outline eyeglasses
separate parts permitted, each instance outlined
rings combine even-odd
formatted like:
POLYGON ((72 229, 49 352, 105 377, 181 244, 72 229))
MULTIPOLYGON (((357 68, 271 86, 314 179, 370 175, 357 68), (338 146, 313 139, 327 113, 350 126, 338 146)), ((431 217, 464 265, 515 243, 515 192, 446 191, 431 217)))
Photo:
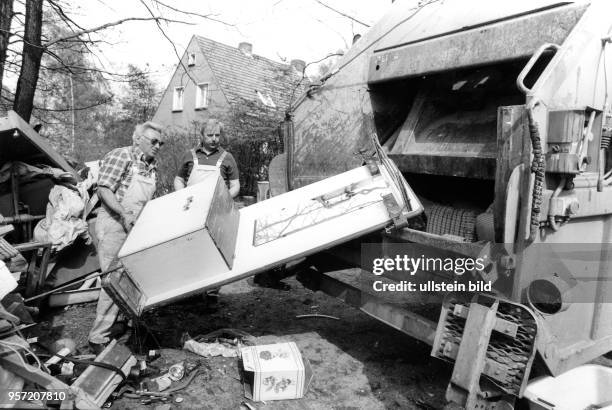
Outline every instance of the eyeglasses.
POLYGON ((156 138, 150 139, 147 137, 143 135, 143 137, 147 139, 151 144, 152 146, 159 145, 160 149, 164 144, 164 142, 156 138))

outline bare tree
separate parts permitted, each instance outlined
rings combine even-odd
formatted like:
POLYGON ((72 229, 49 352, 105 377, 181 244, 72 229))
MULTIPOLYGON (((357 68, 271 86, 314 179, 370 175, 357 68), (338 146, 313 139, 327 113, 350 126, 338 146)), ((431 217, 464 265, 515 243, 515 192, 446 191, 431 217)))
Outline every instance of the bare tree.
MULTIPOLYGON (((0 84, 2 84, 3 77, 4 71, 4 63, 7 54, 10 35, 10 27, 13 14, 13 0, 0 0, 0 73, 0 84)), ((0 86, 0 98, 3 91, 0 86)))
POLYGON ((41 42, 43 7, 43 0, 26 0, 26 17, 24 39, 21 68, 16 90, 13 108, 24 120, 29 121, 32 113, 34 96, 39 76, 40 66, 43 53, 43 48, 41 42))
MULTIPOLYGON (((172 19, 154 13, 144 1, 142 3, 151 15, 146 17, 135 17, 129 16, 86 29, 76 22, 65 9, 70 4, 61 0, 25 0, 25 21, 21 20, 22 13, 12 13, 14 0, 0 0, 1 21, 0 32, 0 67, 4 67, 16 75, 19 71, 19 76, 13 103, 13 109, 26 120, 30 120, 34 107, 34 96, 39 85, 40 70, 60 70, 69 75, 86 70, 95 71, 114 80, 128 81, 127 75, 107 72, 98 68, 94 65, 74 67, 69 62, 63 61, 58 51, 64 48, 69 49, 83 46, 89 55, 98 58, 92 49, 97 44, 106 41, 98 36, 94 39, 92 36, 111 28, 132 21, 154 21, 167 39, 176 47, 161 28, 160 23, 173 23, 194 24, 190 22, 172 19), (44 29, 51 19, 64 25, 66 29, 59 36, 44 29), (40 63, 44 54, 51 56, 58 64, 52 68, 40 63), (11 44, 23 45, 22 49, 10 49, 11 44), (11 31, 11 21, 16 22, 17 30, 11 31), (43 15, 43 4, 47 6, 43 15)), ((164 7, 187 16, 216 20, 207 16, 172 8, 164 4, 164 7)), ((10 100, 10 96, 0 96, 5 100, 10 100)), ((0 70, 0 82, 4 79, 0 70)), ((24 4, 19 0, 18 5, 24 4)))

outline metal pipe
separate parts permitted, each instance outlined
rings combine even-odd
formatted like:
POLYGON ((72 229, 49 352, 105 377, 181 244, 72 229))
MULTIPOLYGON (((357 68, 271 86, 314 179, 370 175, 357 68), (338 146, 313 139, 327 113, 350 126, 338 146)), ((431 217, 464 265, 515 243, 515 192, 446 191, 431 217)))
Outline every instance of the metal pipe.
POLYGON ((605 176, 604 178, 605 158, 605 149, 600 149, 599 151, 598 176, 597 189, 598 193, 603 191, 605 176))
POLYGON ((92 278, 100 277, 101 276, 115 271, 122 268, 122 266, 117 266, 117 267, 104 271, 91 274, 83 278, 78 280, 58 287, 51 290, 29 298, 24 300, 24 303, 26 303, 39 299, 57 292, 68 288, 80 283, 84 282, 92 278))
POLYGON ((0 215, 0 225, 18 224, 31 222, 39 220, 45 218, 45 215, 18 214, 13 216, 4 216, 0 215))

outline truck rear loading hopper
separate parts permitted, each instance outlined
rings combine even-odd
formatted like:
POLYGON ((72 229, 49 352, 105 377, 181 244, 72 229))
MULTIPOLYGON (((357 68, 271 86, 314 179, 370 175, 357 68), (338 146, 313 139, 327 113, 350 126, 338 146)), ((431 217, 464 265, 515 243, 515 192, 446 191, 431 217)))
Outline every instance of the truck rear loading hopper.
MULTIPOLYGON (((457 300, 451 295, 430 295, 441 299, 438 322, 376 300, 321 274, 312 286, 349 300, 368 313, 434 346, 431 355, 456 362, 446 397, 470 408, 488 408, 521 396, 532 365, 533 353, 554 376, 612 350, 612 287, 610 263, 612 196, 609 150, 610 84, 612 4, 605 1, 521 1, 505 2, 449 0, 421 2, 395 1, 390 12, 353 46, 322 83, 313 87, 296 105, 286 125, 288 154, 287 172, 289 188, 299 187, 356 166, 362 160, 351 154, 368 145, 369 135, 374 131, 425 206, 426 224, 382 236, 383 247, 391 248, 393 243, 405 243, 407 254, 417 248, 428 255, 488 253, 491 263, 488 274, 495 286, 494 296, 475 295, 473 300, 457 300)), ((329 265, 328 255, 352 255, 346 246, 317 259, 329 265)))

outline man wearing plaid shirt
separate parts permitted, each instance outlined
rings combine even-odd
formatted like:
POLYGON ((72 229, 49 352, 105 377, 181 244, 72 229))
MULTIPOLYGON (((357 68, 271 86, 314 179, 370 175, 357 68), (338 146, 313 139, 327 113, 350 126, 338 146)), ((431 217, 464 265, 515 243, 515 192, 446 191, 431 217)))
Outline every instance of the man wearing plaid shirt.
MULTIPOLYGON (((100 167, 97 192, 102 204, 97 216, 95 229, 98 240, 98 257, 102 271, 107 270, 121 247, 144 205, 152 198, 156 188, 156 174, 157 164, 156 157, 163 143, 160 126, 150 121, 136 126, 133 136, 133 145, 112 150, 103 159, 100 167)), ((89 341, 94 352, 99 353, 111 339, 111 329, 117 320, 119 309, 105 291, 101 289, 96 312, 96 318, 89 335, 89 341)), ((130 334, 129 330, 124 338, 119 341, 126 341, 130 334)))

